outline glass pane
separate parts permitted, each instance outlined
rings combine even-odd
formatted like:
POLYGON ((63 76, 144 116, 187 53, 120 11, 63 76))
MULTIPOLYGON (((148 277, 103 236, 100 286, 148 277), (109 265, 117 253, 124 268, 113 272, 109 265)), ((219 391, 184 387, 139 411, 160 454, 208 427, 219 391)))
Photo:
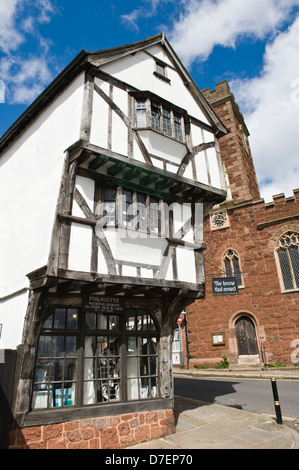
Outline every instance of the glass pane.
POLYGON ((110 337, 109 340, 109 355, 112 356, 118 356, 120 353, 120 345, 118 336, 117 338, 110 337))
POLYGON ((133 356, 133 357, 128 356, 127 361, 127 376, 130 377, 137 377, 138 375, 138 358, 133 356))
POLYGON ((76 378, 76 359, 67 359, 65 360, 64 375, 64 380, 75 380, 76 378))
POLYGON ((70 406, 75 404, 75 388, 74 384, 70 383, 66 383, 64 384, 63 397, 63 406, 70 406))
POLYGON ((89 382, 85 382, 84 385, 83 401, 85 405, 89 404, 93 404, 96 403, 96 392, 95 390, 96 382, 92 381, 87 381, 89 382))
MULTIPOLYGON (((36 363, 35 378, 35 382, 45 382, 49 380, 49 361, 44 359, 38 359, 36 363)), ((46 385, 43 385, 42 388, 46 387, 46 385)))
POLYGON ((32 401, 32 408, 35 409, 43 408, 47 408, 48 404, 48 389, 43 388, 43 385, 35 385, 34 387, 32 401))
POLYGON ((279 250, 278 253, 281 269, 285 290, 289 290, 294 288, 288 260, 288 258, 286 250, 279 250))
POLYGON ((62 357, 64 354, 64 336, 54 336, 53 338, 52 353, 52 357, 62 357))
POLYGON ((137 354, 137 338, 135 337, 129 337, 128 340, 128 355, 133 355, 137 354))
POLYGON ((63 366, 64 362, 63 359, 54 359, 53 361, 52 359, 51 367, 50 380, 53 381, 62 381, 63 375, 63 366))
POLYGON ((110 330, 119 329, 119 316, 117 315, 109 315, 109 328, 110 330))
POLYGON ((67 312, 67 326, 65 326, 69 329, 77 329, 78 323, 78 310, 76 309, 68 309, 67 312))
POLYGON ((97 356, 99 356, 107 355, 107 337, 105 336, 98 336, 97 339, 97 352, 96 350, 97 356))
POLYGON ((231 264, 229 259, 225 259, 225 267, 226 275, 227 277, 231 277, 232 275, 232 269, 231 264))
POLYGON ((140 359, 140 375, 143 376, 145 375, 149 375, 148 362, 148 357, 141 356, 140 359))
POLYGON ((149 383, 147 378, 143 378, 141 379, 140 380, 140 397, 141 399, 145 399, 148 398, 149 394, 149 383))
POLYGON ((53 326, 53 314, 51 314, 45 321, 42 326, 42 328, 52 328, 53 326))
POLYGON ((97 327, 98 329, 102 329, 106 330, 107 328, 108 315, 100 314, 98 314, 97 317, 97 327))
POLYGON ((157 338, 150 338, 149 343, 149 353, 152 354, 157 354, 157 338))
POLYGON ((165 134, 171 136, 172 132, 171 129, 171 119, 170 110, 167 108, 163 108, 163 130, 165 134))
POLYGON ((293 271, 296 283, 296 286, 298 289, 299 285, 299 253, 298 248, 291 247, 289 251, 290 255, 291 263, 292 263, 293 271))
POLYGON ((51 343, 51 338, 52 337, 48 336, 41 335, 39 341, 38 352, 38 356, 41 357, 50 357, 51 343))
POLYGON ((92 358, 89 358, 84 360, 84 379, 94 379, 95 377, 95 372, 94 361, 96 361, 92 358))
POLYGON ((66 318, 66 309, 55 309, 54 320, 54 328, 59 328, 63 329, 65 328, 66 318))
POLYGON ((120 390, 119 381, 113 380, 112 382, 110 379, 109 383, 110 401, 118 401, 120 398, 120 390))
POLYGON ((152 102, 151 105, 152 126, 152 128, 159 131, 160 129, 160 107, 158 103, 152 102))
POLYGON ((62 383, 58 384, 56 384, 53 386, 52 393, 53 393, 52 400, 50 400, 49 406, 52 407, 61 407, 63 402, 62 399, 62 383))
POLYGON ((132 316, 128 316, 127 319, 126 329, 129 330, 134 330, 136 329, 135 322, 135 315, 130 315, 132 316))
POLYGON ((139 386, 137 377, 133 379, 128 379, 127 384, 127 392, 128 400, 135 400, 139 398, 139 394, 138 392, 139 386))
POLYGON ((137 228, 141 230, 146 230, 147 223, 146 210, 146 196, 142 194, 138 193, 137 194, 137 228))
POLYGON ((92 330, 96 329, 96 315, 93 313, 86 313, 85 316, 85 328, 88 329, 92 330))
POLYGON ((76 336, 67 336, 66 338, 66 342, 65 355, 68 356, 76 356, 77 349, 76 340, 76 336))
POLYGON ((85 339, 85 344, 84 353, 85 357, 92 356, 94 356, 96 351, 96 337, 94 336, 86 336, 85 339))
POLYGON ((156 356, 150 356, 150 373, 151 375, 155 375, 156 374, 157 358, 156 356))

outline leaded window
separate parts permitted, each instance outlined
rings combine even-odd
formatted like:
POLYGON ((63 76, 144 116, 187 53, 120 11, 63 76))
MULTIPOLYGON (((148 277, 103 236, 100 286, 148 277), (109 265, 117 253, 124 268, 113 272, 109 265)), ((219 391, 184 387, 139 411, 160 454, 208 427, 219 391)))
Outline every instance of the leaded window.
POLYGON ((227 278, 228 277, 236 277, 238 285, 238 286, 242 286, 243 284, 242 277, 239 260, 239 256, 237 252, 233 249, 229 249, 224 253, 223 260, 224 270, 227 278))
POLYGON ((277 253, 281 275, 281 279, 283 290, 287 291, 290 290, 299 289, 299 233, 290 231, 288 231, 282 235, 278 241, 276 251, 277 249, 277 253))
POLYGON ((42 409, 63 408, 73 406, 83 406, 148 399, 158 398, 158 350, 159 336, 154 322, 148 310, 128 308, 124 314, 84 313, 78 309, 56 308, 47 320, 43 323, 39 339, 35 370, 32 400, 32 409, 42 409))
POLYGON ((110 227, 116 225, 116 220, 118 220, 118 225, 123 227, 150 232, 158 235, 160 225, 159 221, 160 217, 159 206, 159 201, 158 199, 143 193, 137 192, 120 187, 109 187, 104 190, 103 217, 103 227, 110 227))
POLYGON ((136 126, 140 128, 150 128, 163 134, 171 137, 182 142, 184 139, 184 132, 183 115, 167 106, 158 102, 158 101, 147 98, 136 98, 136 126), (150 115, 150 119, 146 118, 150 115))

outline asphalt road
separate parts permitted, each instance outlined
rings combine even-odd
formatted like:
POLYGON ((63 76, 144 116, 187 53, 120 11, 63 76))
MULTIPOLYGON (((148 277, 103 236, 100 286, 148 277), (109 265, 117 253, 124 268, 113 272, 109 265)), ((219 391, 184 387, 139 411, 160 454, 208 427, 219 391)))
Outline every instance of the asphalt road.
MULTIPOLYGON (((256 379, 204 378, 182 377, 177 376, 174 380, 174 390, 176 395, 237 408, 252 412, 275 415, 274 401, 271 383, 270 379, 256 379)), ((299 381, 295 380, 277 380, 277 387, 281 409, 282 417, 299 418, 299 381)))

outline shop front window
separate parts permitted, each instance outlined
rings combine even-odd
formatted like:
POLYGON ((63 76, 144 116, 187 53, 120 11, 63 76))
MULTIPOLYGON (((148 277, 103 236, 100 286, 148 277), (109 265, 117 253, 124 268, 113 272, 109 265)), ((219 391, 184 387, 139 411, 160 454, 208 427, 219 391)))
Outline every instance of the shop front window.
POLYGON ((127 309, 126 314, 84 313, 77 309, 56 308, 47 320, 43 324, 39 340, 35 371, 32 401, 32 409, 47 409, 74 406, 82 406, 156 398, 158 397, 158 333, 152 318, 146 309, 127 309))

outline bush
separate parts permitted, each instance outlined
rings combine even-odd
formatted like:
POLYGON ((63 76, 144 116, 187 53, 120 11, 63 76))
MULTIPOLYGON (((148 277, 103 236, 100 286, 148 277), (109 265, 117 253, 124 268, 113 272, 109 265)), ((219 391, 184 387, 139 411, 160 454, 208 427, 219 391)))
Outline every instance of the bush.
POLYGON ((227 357, 228 356, 223 356, 222 360, 218 363, 215 365, 215 369, 225 369, 229 368, 229 363, 227 357))

